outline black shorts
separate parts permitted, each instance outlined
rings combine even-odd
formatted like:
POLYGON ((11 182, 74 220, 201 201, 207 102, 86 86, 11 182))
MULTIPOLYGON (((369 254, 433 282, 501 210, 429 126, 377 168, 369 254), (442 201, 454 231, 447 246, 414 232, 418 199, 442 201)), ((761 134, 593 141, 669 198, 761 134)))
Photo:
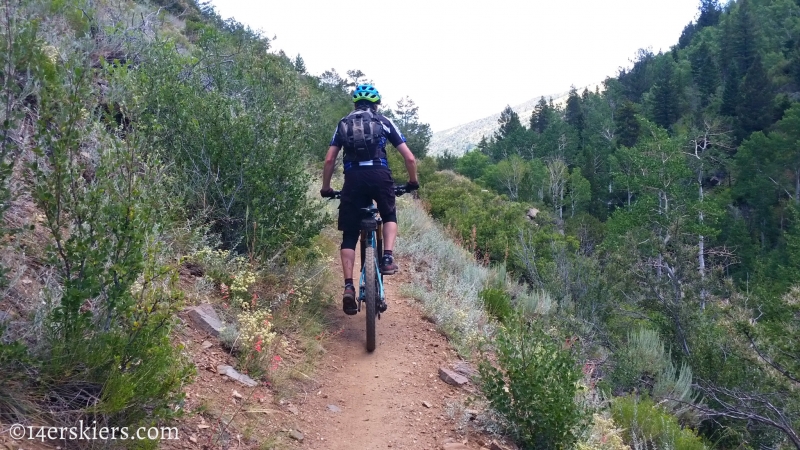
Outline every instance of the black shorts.
POLYGON ((339 209, 338 229, 342 231, 357 231, 360 227, 360 222, 364 215, 361 209, 370 205, 374 199, 377 204, 383 222, 396 222, 396 213, 394 183, 390 170, 386 168, 357 168, 345 173, 345 179, 341 194, 339 209))

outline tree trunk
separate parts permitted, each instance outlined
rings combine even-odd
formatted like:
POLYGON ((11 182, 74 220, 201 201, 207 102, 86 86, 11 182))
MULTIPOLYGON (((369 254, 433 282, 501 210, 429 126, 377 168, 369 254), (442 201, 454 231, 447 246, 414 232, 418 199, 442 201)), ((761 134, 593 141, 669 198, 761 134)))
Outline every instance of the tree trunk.
MULTIPOLYGON (((699 234, 698 251, 698 264, 701 281, 701 290, 700 294, 701 298, 701 309, 705 309, 706 298, 707 294, 705 287, 705 270, 704 247, 704 236, 699 234)), ((704 193, 702 183, 703 170, 698 173, 699 194, 699 198, 701 205, 704 199, 704 193)), ((699 221, 701 225, 705 219, 701 208, 699 215, 699 221)))

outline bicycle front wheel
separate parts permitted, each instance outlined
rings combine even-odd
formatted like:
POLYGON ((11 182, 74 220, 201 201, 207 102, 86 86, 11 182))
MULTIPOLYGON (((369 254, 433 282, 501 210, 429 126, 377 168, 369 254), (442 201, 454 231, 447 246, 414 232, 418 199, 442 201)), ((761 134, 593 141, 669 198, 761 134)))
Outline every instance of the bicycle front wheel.
POLYGON ((366 314, 366 347, 367 351, 372 352, 376 346, 376 323, 378 294, 377 289, 377 279, 375 253, 375 248, 369 245, 365 250, 365 256, 364 260, 365 268, 365 292, 366 314))

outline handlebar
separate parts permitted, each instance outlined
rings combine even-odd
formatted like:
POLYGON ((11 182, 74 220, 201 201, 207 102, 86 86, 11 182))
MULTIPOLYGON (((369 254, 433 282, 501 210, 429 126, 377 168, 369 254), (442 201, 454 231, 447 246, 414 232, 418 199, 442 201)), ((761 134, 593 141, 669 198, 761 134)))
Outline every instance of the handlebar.
MULTIPOLYGON (((409 192, 406 185, 394 185, 394 191, 396 196, 401 196, 409 192)), ((329 194, 322 197, 330 199, 328 200, 335 199, 341 199, 341 190, 334 190, 329 194)))

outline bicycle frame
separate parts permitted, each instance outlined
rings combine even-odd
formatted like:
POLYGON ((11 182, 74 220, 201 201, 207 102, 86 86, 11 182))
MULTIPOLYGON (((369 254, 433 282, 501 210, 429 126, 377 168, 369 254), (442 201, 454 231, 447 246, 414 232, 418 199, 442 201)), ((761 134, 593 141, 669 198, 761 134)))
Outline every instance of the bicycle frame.
MULTIPOLYGON (((382 234, 383 224, 382 220, 374 203, 367 207, 360 209, 365 213, 360 230, 360 240, 361 248, 360 252, 362 265, 360 273, 359 283, 358 312, 360 312, 362 304, 366 299, 365 284, 366 286, 366 269, 364 265, 365 255, 365 250, 368 246, 375 249, 374 256, 375 270, 378 287, 377 291, 378 299, 377 317, 380 317, 380 313, 381 307, 385 312, 385 293, 383 281, 383 277, 380 270, 380 261, 383 254, 383 236, 382 234)), ((394 186, 395 196, 401 196, 408 192, 406 186, 394 186)), ((329 195, 325 195, 325 197, 332 198, 341 198, 341 191, 331 191, 329 195)))
MULTIPOLYGON (((370 353, 376 349, 376 318, 380 318, 381 312, 386 312, 386 307, 384 285, 379 262, 382 258, 383 248, 383 223, 378 210, 374 203, 370 203, 367 207, 361 208, 362 214, 360 229, 361 268, 359 283, 359 294, 357 300, 357 311, 360 312, 362 304, 366 305, 366 348, 370 353), (368 253, 374 267, 365 265, 368 253), (373 274, 376 286, 367 285, 368 277, 372 283, 373 274)), ((334 198, 341 198, 341 191, 332 191, 320 193, 325 197, 334 198)), ((407 191, 405 186, 394 186, 395 196, 404 195, 407 191)), ((346 313, 350 314, 349 309, 345 309, 346 313)))
MULTIPOLYGON (((360 230, 360 244, 361 266, 359 285, 358 310, 361 311, 362 302, 365 301, 366 269, 364 265, 365 254, 365 250, 367 246, 374 248, 376 257, 374 258, 374 262, 377 276, 378 290, 379 295, 378 300, 382 303, 385 299, 383 278, 380 272, 380 255, 382 255, 383 240, 382 233, 383 224, 381 219, 378 215, 374 205, 368 208, 364 208, 366 212, 371 214, 371 217, 364 220, 374 220, 377 226, 375 230, 368 231, 360 230)), ((380 317, 380 312, 377 316, 380 317)))

